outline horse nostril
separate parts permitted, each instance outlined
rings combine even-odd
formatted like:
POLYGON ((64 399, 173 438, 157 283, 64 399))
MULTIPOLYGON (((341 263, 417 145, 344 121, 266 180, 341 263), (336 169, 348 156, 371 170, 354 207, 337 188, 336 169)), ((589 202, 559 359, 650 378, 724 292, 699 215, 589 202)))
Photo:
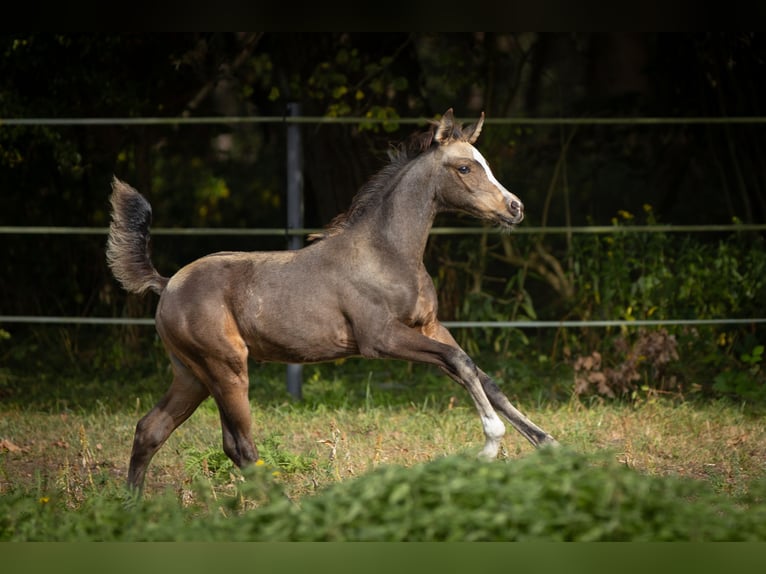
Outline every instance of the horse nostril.
POLYGON ((523 206, 519 201, 515 200, 514 199, 511 203, 511 212, 515 215, 517 215, 523 212, 523 206))

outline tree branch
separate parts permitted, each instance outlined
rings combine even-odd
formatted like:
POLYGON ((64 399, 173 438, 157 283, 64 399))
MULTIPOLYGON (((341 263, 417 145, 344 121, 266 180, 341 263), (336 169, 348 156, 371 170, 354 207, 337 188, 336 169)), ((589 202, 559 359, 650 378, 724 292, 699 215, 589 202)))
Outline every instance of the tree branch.
POLYGON ((259 32, 256 33, 249 33, 244 40, 242 49, 237 56, 233 59, 231 63, 223 63, 219 68, 219 73, 205 84, 201 88, 189 102, 181 115, 188 118, 196 108, 207 98, 217 85, 221 78, 227 75, 231 75, 244 64, 251 55, 256 46, 265 33, 259 32))

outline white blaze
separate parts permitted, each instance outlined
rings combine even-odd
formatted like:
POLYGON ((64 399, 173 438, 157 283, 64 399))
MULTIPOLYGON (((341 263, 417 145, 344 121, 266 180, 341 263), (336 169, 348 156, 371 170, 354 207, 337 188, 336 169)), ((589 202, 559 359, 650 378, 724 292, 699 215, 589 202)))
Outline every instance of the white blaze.
POLYGON ((476 148, 472 147, 473 158, 482 166, 490 182, 494 184, 502 193, 507 198, 511 201, 520 201, 519 198, 507 190, 494 176, 486 160, 476 148))

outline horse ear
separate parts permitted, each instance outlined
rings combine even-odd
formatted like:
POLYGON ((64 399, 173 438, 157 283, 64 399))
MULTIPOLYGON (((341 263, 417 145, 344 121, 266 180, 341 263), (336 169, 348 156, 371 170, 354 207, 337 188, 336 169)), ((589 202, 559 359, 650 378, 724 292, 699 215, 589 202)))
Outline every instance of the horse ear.
POLYGON ((474 144, 478 138, 481 132, 483 126, 485 114, 482 111, 480 117, 476 124, 466 129, 467 135, 467 139, 469 143, 474 144))
POLYGON ((454 126, 454 122, 453 109, 451 108, 445 112, 440 121, 436 130, 434 138, 439 144, 445 144, 449 142, 452 137, 454 126))

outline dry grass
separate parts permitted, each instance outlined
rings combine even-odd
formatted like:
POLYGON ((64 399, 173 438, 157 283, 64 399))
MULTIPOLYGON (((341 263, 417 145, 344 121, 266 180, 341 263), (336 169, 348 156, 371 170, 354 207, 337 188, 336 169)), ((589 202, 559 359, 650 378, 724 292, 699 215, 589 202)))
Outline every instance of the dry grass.
MULTIPOLYGON (((471 458, 483 445, 480 424, 468 401, 452 401, 445 407, 424 405, 336 408, 285 405, 253 406, 256 442, 264 453, 279 460, 279 479, 290 497, 300 498, 337 481, 348 480, 383 464, 410 465, 457 452, 471 458)), ((573 449, 586 453, 609 450, 623 463, 650 475, 676 475, 708 481, 719 491, 732 494, 745 493, 751 480, 766 476, 766 425, 762 417, 752 416, 732 406, 718 403, 696 404, 651 400, 638 405, 584 405, 577 401, 558 406, 527 409, 529 417, 573 449)), ((14 490, 64 493, 74 507, 91 488, 121 487, 125 479, 134 425, 144 407, 132 412, 111 412, 107 409, 83 414, 24 412, 15 409, 0 411, 0 494, 14 490)), ((224 465, 213 469, 213 457, 220 461, 220 434, 218 413, 209 401, 169 439, 149 468, 147 495, 171 487, 184 498, 194 477, 205 476, 216 495, 224 495, 240 477, 224 465)), ((531 447, 510 427, 504 443, 503 456, 515 458, 531 452, 531 447)))
POLYGON ((572 445, 583 452, 612 449, 621 462, 644 473, 652 475, 673 475, 710 481, 718 490, 730 493, 742 493, 750 480, 766 476, 766 425, 762 417, 749 415, 733 406, 722 403, 695 405, 684 403, 677 405, 660 401, 653 401, 637 406, 600 406, 587 409, 575 406, 568 409, 569 416, 558 419, 569 421, 568 430, 561 428, 572 445))

